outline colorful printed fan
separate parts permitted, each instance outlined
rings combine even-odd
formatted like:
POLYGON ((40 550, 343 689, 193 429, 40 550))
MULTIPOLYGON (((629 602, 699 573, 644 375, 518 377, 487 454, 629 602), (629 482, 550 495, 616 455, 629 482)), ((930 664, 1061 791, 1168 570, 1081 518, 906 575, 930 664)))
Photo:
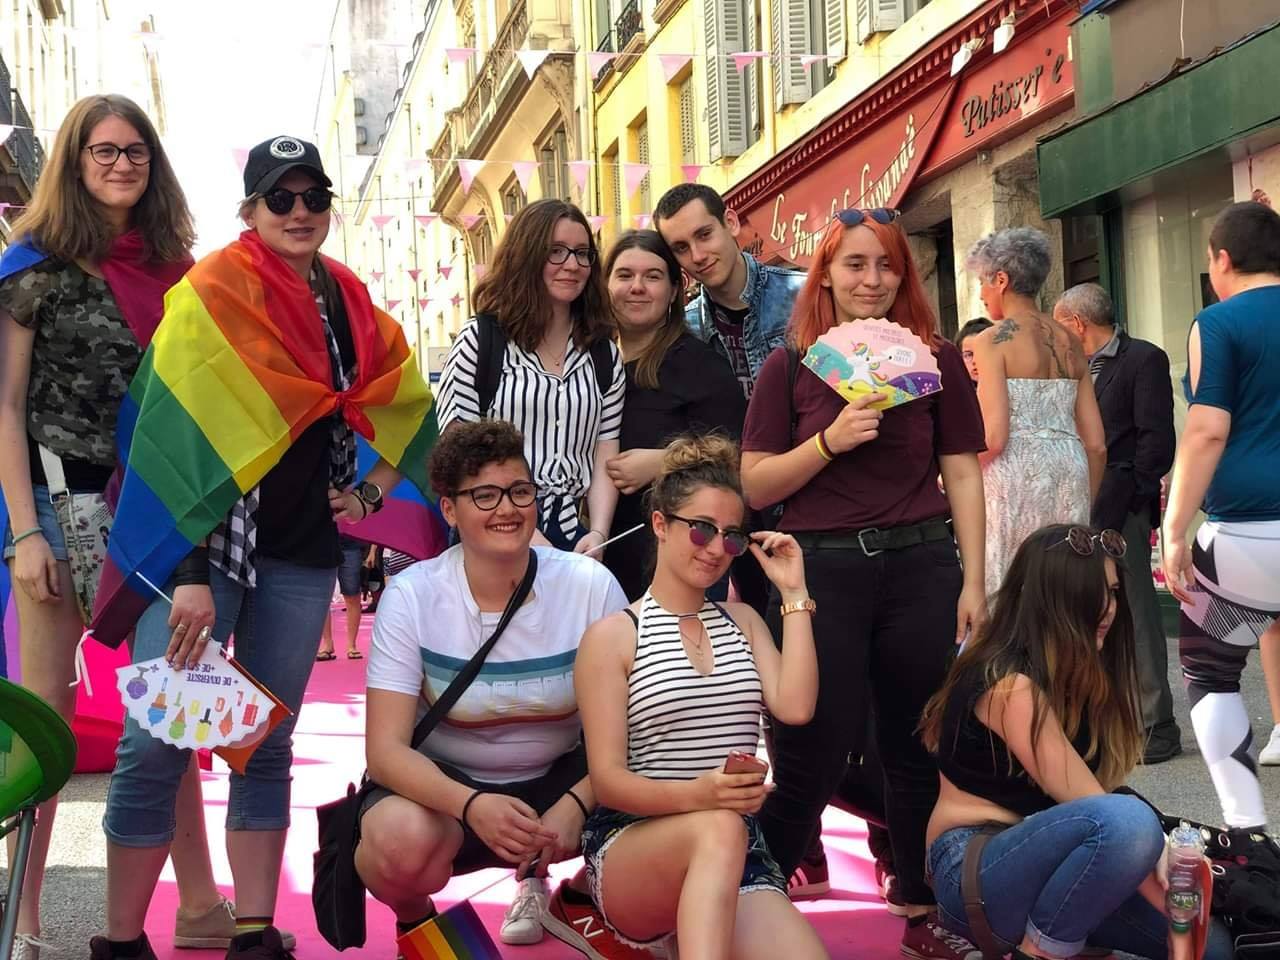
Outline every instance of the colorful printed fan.
POLYGON ((838 325, 819 337, 803 358, 803 364, 849 402, 873 392, 884 394, 886 399, 870 404, 875 409, 885 410, 940 391, 942 387, 940 373, 936 360, 928 346, 909 330, 885 319, 864 319, 838 325))

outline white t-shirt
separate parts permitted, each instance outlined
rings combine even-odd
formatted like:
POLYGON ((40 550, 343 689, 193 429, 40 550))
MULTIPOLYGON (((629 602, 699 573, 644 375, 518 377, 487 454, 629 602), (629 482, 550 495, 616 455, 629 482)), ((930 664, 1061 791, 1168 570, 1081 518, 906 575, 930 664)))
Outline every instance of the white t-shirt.
MULTIPOLYGON (((478 676, 428 738, 422 751, 432 759, 453 765, 472 778, 489 783, 506 783, 538 778, 579 741, 581 731, 573 685, 574 662, 581 637, 591 623, 628 605, 625 595, 611 573, 601 563, 583 556, 541 546, 534 548, 539 562, 531 598, 516 614, 487 657, 478 676)), ((497 627, 501 612, 480 613, 465 577, 460 544, 430 560, 414 564, 390 582, 378 606, 367 672, 367 688, 420 696, 419 719, 497 627)))

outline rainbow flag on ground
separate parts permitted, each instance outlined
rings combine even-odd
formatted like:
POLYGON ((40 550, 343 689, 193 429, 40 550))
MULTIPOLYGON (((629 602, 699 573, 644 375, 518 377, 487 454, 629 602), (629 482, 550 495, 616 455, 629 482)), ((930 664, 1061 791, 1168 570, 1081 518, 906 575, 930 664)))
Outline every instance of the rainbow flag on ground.
POLYGON ((375 452, 392 464, 427 496, 426 459, 438 433, 432 397, 397 322, 373 305, 365 287, 352 272, 334 260, 322 258, 340 291, 348 315, 358 363, 357 381, 344 393, 332 389, 327 345, 309 285, 249 230, 239 240, 199 261, 166 296, 164 316, 119 413, 119 438, 125 471, 92 626, 97 640, 118 646, 155 595, 142 578, 162 586, 180 560, 213 530, 243 494, 254 488, 300 434, 319 419, 338 411, 375 452))
POLYGON ((464 900, 396 939, 399 952, 407 960, 501 960, 502 956, 470 903, 464 900))

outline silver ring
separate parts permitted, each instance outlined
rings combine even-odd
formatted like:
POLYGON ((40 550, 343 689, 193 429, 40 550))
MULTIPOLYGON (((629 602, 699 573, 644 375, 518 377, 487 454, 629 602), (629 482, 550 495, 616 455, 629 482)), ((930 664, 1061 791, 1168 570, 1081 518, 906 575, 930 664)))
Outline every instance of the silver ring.
POLYGON ((206 641, 210 638, 212 630, 211 626, 206 625, 206 626, 202 628, 198 634, 198 640, 202 642, 206 641))

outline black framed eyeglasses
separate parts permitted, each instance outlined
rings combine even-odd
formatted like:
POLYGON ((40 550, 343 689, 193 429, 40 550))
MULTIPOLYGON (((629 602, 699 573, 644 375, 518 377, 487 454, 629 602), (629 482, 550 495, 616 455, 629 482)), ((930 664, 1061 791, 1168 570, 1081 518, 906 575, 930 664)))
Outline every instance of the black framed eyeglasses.
POLYGON ((330 209, 332 201, 332 194, 327 188, 315 186, 299 192, 291 191, 282 187, 273 188, 261 195, 269 211, 277 215, 286 215, 293 210, 296 198, 301 197, 305 208, 312 213, 322 213, 330 209))
POLYGON ((690 540, 696 547, 704 547, 713 542, 717 535, 723 537, 725 553, 731 556, 738 556, 746 552, 749 539, 747 533, 740 529, 733 528, 723 529, 708 521, 683 517, 675 514, 668 513, 664 515, 669 519, 682 522, 688 526, 690 540))
POLYGON ((587 267, 591 266, 597 258, 597 251, 590 247, 571 248, 562 244, 552 244, 548 250, 547 261, 556 265, 564 264, 572 254, 580 266, 587 267))
POLYGON ((457 498, 465 494, 469 496, 476 507, 484 511, 492 511, 496 509, 505 495, 516 508, 526 508, 536 500, 538 489, 537 484, 531 481, 518 481, 505 488, 491 484, 484 484, 456 491, 453 496, 457 498))
POLYGON ((895 221, 901 215, 897 209, 889 208, 877 208, 866 210, 855 208, 850 208, 836 213, 836 217, 845 227, 854 227, 862 224, 869 219, 883 225, 887 225, 895 221))
POLYGON ((144 166, 150 164, 152 157, 152 150, 146 143, 136 142, 122 147, 113 143, 101 142, 84 147, 93 160, 100 165, 109 167, 114 165, 122 153, 124 155, 132 166, 144 166))
POLYGON ((1123 559, 1128 547, 1124 537, 1114 529, 1106 529, 1096 533, 1085 527, 1074 526, 1069 529, 1066 537, 1057 543, 1067 543, 1076 554, 1085 557, 1093 556, 1095 549, 1095 544, 1100 546, 1106 555, 1116 560, 1123 559))

